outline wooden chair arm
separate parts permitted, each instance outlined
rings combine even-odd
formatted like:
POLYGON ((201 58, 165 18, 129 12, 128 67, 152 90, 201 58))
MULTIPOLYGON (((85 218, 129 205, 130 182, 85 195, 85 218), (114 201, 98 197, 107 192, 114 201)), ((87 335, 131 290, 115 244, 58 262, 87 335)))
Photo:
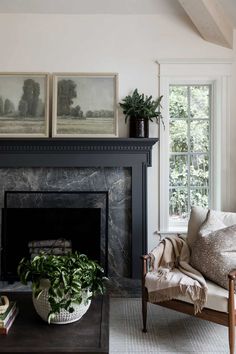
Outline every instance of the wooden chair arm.
POLYGON ((147 260, 151 258, 149 255, 141 255, 141 257, 140 258, 144 260, 147 260))
POLYGON ((147 291, 145 287, 145 278, 148 271, 148 262, 150 261, 151 257, 148 255, 143 255, 140 257, 142 261, 142 297, 143 299, 147 298, 147 294, 146 296, 147 291))
POLYGON ((148 261, 152 258, 148 255, 143 255, 140 257, 142 260, 142 276, 145 277, 145 276, 148 271, 148 261))
POLYGON ((230 271, 228 275, 229 280, 236 280, 236 269, 235 269, 231 271, 230 271))

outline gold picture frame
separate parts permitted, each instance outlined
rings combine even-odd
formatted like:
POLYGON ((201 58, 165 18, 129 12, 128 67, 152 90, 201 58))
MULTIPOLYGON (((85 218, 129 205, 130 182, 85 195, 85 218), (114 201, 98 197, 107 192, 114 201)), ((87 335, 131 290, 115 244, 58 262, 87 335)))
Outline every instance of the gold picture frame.
POLYGON ((118 97, 118 73, 53 73, 53 99, 52 122, 52 136, 55 137, 118 137, 118 111, 117 107, 118 97))
POLYGON ((0 137, 49 137, 49 73, 16 72, 18 73, 0 73, 0 137))

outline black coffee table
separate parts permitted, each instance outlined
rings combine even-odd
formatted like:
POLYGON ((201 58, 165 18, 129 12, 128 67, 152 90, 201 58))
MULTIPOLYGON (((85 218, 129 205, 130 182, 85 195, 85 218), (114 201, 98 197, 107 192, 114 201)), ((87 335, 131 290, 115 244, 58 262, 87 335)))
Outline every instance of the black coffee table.
POLYGON ((71 324, 63 325, 49 325, 40 318, 36 313, 33 306, 31 293, 23 293, 16 292, 7 294, 10 300, 16 300, 19 307, 19 314, 7 335, 0 335, 0 353, 60 353, 84 353, 88 354, 109 353, 109 301, 108 297, 100 296, 93 299, 89 309, 82 319, 71 324))

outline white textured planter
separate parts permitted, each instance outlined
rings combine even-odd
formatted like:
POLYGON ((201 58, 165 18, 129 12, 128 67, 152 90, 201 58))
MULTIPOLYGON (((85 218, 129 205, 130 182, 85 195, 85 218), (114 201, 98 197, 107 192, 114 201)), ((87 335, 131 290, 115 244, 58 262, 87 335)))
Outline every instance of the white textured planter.
MULTIPOLYGON (((74 307, 74 312, 70 313, 69 311, 63 309, 57 314, 53 318, 49 323, 58 324, 66 324, 71 323, 77 321, 82 318, 82 317, 88 310, 92 300, 86 300, 93 294, 88 291, 84 291, 84 294, 82 296, 83 299, 81 304, 72 303, 73 309, 74 307)), ((38 314, 43 320, 47 322, 48 315, 51 310, 50 304, 48 300, 48 290, 50 283, 47 279, 41 281, 40 285, 43 290, 38 298, 33 297, 33 302, 35 309, 38 314)))

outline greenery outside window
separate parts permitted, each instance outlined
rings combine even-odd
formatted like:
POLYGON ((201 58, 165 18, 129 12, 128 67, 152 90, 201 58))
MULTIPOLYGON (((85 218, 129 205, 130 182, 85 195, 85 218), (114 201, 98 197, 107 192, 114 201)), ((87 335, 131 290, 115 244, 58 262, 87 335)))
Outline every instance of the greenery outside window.
POLYGON ((211 149, 212 97, 212 88, 210 84, 178 85, 173 84, 169 86, 169 188, 169 227, 178 226, 180 227, 187 224, 191 206, 196 205, 204 207, 211 207, 211 149))

